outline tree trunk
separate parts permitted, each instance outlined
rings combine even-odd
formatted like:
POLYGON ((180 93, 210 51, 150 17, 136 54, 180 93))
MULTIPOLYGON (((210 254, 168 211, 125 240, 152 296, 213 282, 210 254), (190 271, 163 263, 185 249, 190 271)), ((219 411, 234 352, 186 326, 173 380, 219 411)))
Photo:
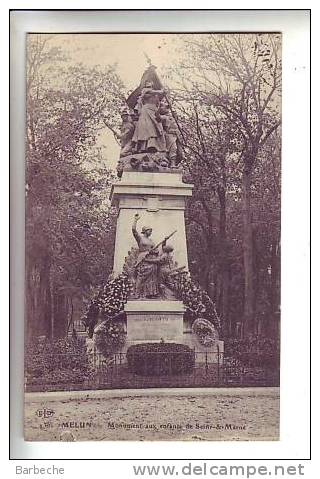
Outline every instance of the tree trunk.
POLYGON ((279 241, 274 240, 271 247, 271 274, 270 297, 270 309, 269 322, 268 335, 276 339, 280 338, 279 337, 279 320, 280 298, 280 260, 279 245, 279 241))
MULTIPOLYGON (((259 295, 261 295, 260 287, 261 283, 260 279, 260 261, 258 248, 257 244, 256 231, 252 228, 252 254, 253 276, 253 282, 254 286, 253 297, 253 309, 254 313, 252 327, 252 332, 253 332, 260 336, 263 330, 264 326, 264 322, 263 315, 257 317, 257 313, 258 307, 257 309, 259 299, 259 295)), ((261 311, 258 312, 261 313, 261 311)))
POLYGON ((68 333, 72 332, 74 328, 74 321, 73 316, 74 310, 74 306, 72 297, 67 297, 68 313, 68 318, 66 330, 65 333, 67 337, 68 333))
POLYGON ((63 338, 67 335, 68 319, 68 312, 69 308, 68 299, 64 293, 60 292, 54 292, 54 312, 53 310, 54 318, 54 331, 53 338, 55 339, 59 338, 63 338))
POLYGON ((218 191, 220 210, 219 219, 219 246, 220 266, 219 264, 220 276, 221 297, 220 304, 220 312, 222 320, 222 329, 224 336, 229 335, 229 319, 228 321, 229 313, 229 281, 230 277, 227 244, 227 237, 226 226, 227 222, 226 209, 226 197, 225 188, 219 188, 218 191))
POLYGON ((29 258, 26 263, 26 298, 25 302, 26 306, 26 313, 25 317, 26 323, 26 335, 27 341, 30 341, 34 338, 40 335, 50 336, 50 304, 49 281, 49 261, 47 256, 39 257, 35 263, 29 258))
POLYGON ((204 289, 208 291, 210 288, 210 282, 212 266, 214 259, 215 254, 214 235, 213 220, 211 207, 208 205, 204 199, 201 200, 202 205, 207 217, 208 226, 208 230, 206 239, 207 245, 207 256, 206 261, 204 267, 203 273, 205 280, 203 285, 204 289))
POLYGON ((210 257, 210 253, 208 251, 208 255, 207 260, 204 265, 203 271, 201 275, 202 279, 203 277, 202 284, 203 287, 207 292, 209 288, 210 279, 211 261, 210 257))
POLYGON ((243 215, 243 252, 244 274, 245 285, 244 286, 244 302, 243 325, 243 329, 242 333, 244 337, 248 336, 253 330, 254 316, 254 281, 253 258, 253 241, 252 232, 251 209, 251 172, 245 169, 242 176, 243 215))

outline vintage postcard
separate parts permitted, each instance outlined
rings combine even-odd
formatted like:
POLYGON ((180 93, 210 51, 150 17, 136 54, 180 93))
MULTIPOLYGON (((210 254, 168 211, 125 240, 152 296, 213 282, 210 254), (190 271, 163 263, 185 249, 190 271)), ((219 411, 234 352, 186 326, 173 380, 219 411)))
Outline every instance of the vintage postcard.
POLYGON ((264 31, 251 33, 28 33, 26 44, 26 265, 25 288, 25 441, 179 440, 190 441, 274 441, 279 439, 280 304, 281 121, 282 33, 264 31))

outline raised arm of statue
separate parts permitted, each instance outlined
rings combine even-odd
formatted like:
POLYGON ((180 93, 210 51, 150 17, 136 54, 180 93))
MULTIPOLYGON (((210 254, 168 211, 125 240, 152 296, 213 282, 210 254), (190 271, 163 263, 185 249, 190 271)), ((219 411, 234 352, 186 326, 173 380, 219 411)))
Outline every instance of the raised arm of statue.
POLYGON ((140 217, 140 216, 137 212, 134 217, 133 223, 132 226, 132 231, 133 235, 136 240, 139 246, 141 242, 141 237, 137 230, 136 225, 137 227, 137 222, 139 221, 140 217))

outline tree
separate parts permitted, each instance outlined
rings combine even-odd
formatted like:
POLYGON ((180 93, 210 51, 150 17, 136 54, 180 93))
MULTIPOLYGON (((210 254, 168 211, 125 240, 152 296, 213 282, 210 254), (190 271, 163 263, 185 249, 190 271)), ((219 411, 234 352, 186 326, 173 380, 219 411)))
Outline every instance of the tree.
POLYGON ((72 310, 74 297, 81 296, 93 286, 103 282, 111 270, 111 244, 114 232, 115 214, 108 202, 108 190, 114 175, 106 166, 101 150, 96 145, 99 132, 106 128, 105 121, 117 128, 117 116, 122 100, 122 84, 112 66, 103 70, 75 65, 63 57, 61 50, 55 47, 47 36, 31 35, 28 40, 27 57, 27 132, 26 151, 27 155, 26 174, 27 191, 26 208, 26 250, 27 330, 29 338, 36 334, 45 334, 49 336, 61 336, 65 334, 72 310))
POLYGON ((219 309, 225 334, 230 330, 228 321, 229 301, 229 282, 230 278, 229 243, 227 231, 227 194, 231 185, 232 159, 233 146, 231 142, 233 128, 229 120, 223 117, 219 111, 214 111, 208 106, 195 101, 193 93, 184 91, 182 95, 176 94, 174 98, 174 107, 178 113, 183 153, 183 159, 182 164, 185 171, 185 177, 195 185, 193 196, 188 202, 186 218, 188 237, 188 248, 191 261, 191 269, 205 289, 210 292, 219 309), (196 264, 198 271, 194 271, 196 264))
POLYGON ((191 92, 195 100, 201 102, 218 111, 233 125, 233 145, 237 153, 241 171, 242 211, 244 280, 245 284, 244 295, 243 334, 247 335, 254 330, 254 245, 252 223, 252 178, 258 163, 260 153, 268 140, 276 131, 280 125, 280 110, 279 103, 281 80, 280 35, 274 34, 210 34, 206 35, 188 35, 181 37, 187 48, 186 59, 179 64, 180 76, 180 90, 191 92))

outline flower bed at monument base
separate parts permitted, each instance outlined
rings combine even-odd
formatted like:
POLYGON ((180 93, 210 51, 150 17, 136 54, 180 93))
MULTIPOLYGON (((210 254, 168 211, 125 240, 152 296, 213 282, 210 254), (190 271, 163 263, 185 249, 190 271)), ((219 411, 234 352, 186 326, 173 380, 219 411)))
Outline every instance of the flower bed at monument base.
POLYGON ((192 372, 195 364, 195 354, 193 350, 186 345, 174 343, 141 343, 129 347, 127 354, 128 367, 131 372, 147 376, 177 375, 192 372))
POLYGON ((227 350, 223 360, 218 363, 194 363, 194 354, 204 354, 193 350, 184 345, 172 343, 145 343, 133 346, 128 349, 128 364, 124 360, 125 353, 114 354, 108 361, 102 353, 87 354, 84 338, 73 338, 56 341, 38 341, 28 346, 26 353, 26 391, 32 392, 45 391, 62 391, 100 389, 124 389, 149 388, 224 387, 279 386, 279 370, 278 363, 274 364, 266 354, 270 354, 273 350, 269 341, 263 341, 265 348, 260 343, 261 351, 251 348, 258 345, 254 342, 251 346, 242 340, 232 340, 227 346, 227 350), (234 357, 230 355, 232 350, 234 357), (250 361, 247 360, 250 353, 250 361))

